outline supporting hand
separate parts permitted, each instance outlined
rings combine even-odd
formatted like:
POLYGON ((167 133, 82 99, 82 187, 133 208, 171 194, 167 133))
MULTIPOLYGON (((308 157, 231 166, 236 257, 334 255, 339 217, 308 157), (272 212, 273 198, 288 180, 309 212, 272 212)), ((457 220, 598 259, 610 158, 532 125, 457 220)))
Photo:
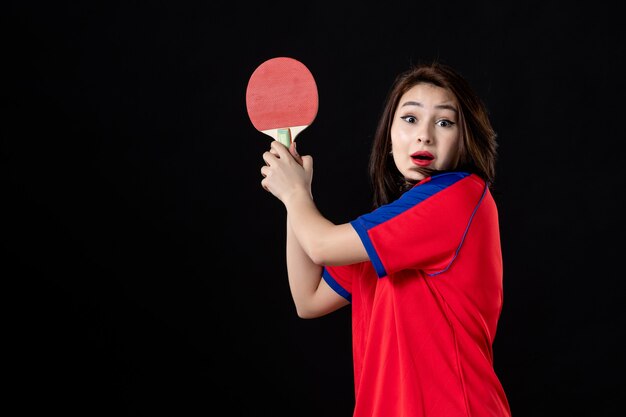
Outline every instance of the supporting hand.
POLYGON ((311 156, 301 156, 297 153, 295 142, 291 142, 290 149, 278 141, 272 141, 269 151, 266 152, 262 155, 266 165, 261 168, 261 173, 264 177, 260 184, 265 190, 270 192, 284 203, 291 195, 304 191, 311 197, 311 188, 313 169, 313 161, 311 156))

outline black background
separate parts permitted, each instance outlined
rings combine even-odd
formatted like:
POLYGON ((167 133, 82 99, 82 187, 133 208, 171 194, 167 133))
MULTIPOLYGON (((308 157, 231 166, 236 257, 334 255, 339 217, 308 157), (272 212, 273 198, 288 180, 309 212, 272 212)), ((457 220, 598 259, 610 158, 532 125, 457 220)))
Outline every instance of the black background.
POLYGON ((317 320, 298 319, 290 296, 284 266, 284 207, 260 187, 262 156, 270 141, 252 127, 244 107, 247 78, 262 61, 277 56, 291 56, 305 63, 316 78, 321 102, 316 120, 298 139, 300 154, 312 154, 316 163, 313 190, 320 211, 337 224, 369 210, 371 197, 366 170, 369 147, 384 98, 396 74, 414 63, 436 59, 454 66, 469 79, 488 106, 500 145, 494 196, 499 207, 505 272, 505 302, 495 343, 495 366, 516 416, 612 416, 621 408, 623 389, 624 276, 622 271, 624 192, 624 31, 620 14, 597 1, 585 7, 565 2, 383 2, 377 3, 343 2, 272 5, 229 2, 12 2, 2 16, 5 80, 1 154, 3 285, 6 310, 4 340, 11 398, 23 416, 39 410, 70 415, 214 415, 237 416, 273 415, 345 417, 352 413, 353 395, 349 307, 317 320))

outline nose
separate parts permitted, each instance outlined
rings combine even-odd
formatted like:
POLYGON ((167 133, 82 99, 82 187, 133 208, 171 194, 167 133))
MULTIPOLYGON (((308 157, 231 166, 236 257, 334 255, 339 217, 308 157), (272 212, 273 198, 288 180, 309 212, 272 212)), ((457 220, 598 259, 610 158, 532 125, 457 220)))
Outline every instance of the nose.
POLYGON ((426 135, 419 135, 417 139, 419 143, 431 144, 431 141, 430 136, 426 135))
POLYGON ((421 124, 416 132, 416 134, 418 143, 429 145, 432 143, 432 137, 433 133, 431 129, 428 124, 421 124))
POLYGON ((415 132, 417 140, 417 142, 423 144, 428 145, 432 144, 434 135, 435 134, 433 130, 433 124, 428 122, 420 123, 417 128, 415 132))

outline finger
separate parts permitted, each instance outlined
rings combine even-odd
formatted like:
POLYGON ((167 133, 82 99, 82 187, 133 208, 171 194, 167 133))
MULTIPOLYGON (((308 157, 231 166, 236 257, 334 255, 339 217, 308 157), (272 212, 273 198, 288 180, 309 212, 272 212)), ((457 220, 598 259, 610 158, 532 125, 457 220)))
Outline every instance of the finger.
POLYGON ((302 157, 303 162, 303 166, 305 170, 305 171, 310 172, 313 170, 313 159, 310 155, 306 155, 302 157))
POLYGON ((289 153, 289 149, 283 144, 277 140, 273 140, 271 145, 271 149, 276 152, 278 157, 286 157, 290 155, 289 153))
POLYGON ((270 191, 266 185, 265 182, 266 182, 264 178, 261 182, 261 185, 264 190, 270 192, 270 191))
POLYGON ((277 158, 278 157, 271 152, 269 151, 265 151, 262 156, 266 164, 266 165, 271 166, 273 162, 275 162, 277 158))
POLYGON ((266 165, 261 167, 261 175, 266 178, 270 171, 270 167, 266 165))
POLYGON ((297 142, 293 141, 290 146, 289 150, 294 159, 301 165, 303 165, 303 161, 301 156, 299 154, 296 147, 296 143, 297 142))

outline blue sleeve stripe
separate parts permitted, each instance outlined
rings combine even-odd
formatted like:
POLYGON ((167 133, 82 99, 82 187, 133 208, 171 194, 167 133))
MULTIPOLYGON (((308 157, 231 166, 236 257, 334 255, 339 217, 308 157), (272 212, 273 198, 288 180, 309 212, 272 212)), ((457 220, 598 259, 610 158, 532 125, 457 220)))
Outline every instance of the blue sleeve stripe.
POLYGON ((325 267, 323 270, 322 276, 325 282, 336 292, 350 302, 351 302, 351 294, 342 287, 329 273, 325 267))
POLYGON ((356 231, 360 238, 369 256, 371 263, 372 263, 379 278, 383 278, 387 275, 386 271, 379 256, 374 247, 369 236, 366 227, 362 223, 358 217, 357 219, 350 222, 350 223, 356 231))
POLYGON ((376 210, 372 212, 359 217, 361 225, 366 231, 371 229, 401 214, 447 188, 471 174, 464 172, 451 172, 437 175, 432 177, 431 180, 421 185, 417 186, 406 192, 397 200, 389 204, 380 207, 376 210))

